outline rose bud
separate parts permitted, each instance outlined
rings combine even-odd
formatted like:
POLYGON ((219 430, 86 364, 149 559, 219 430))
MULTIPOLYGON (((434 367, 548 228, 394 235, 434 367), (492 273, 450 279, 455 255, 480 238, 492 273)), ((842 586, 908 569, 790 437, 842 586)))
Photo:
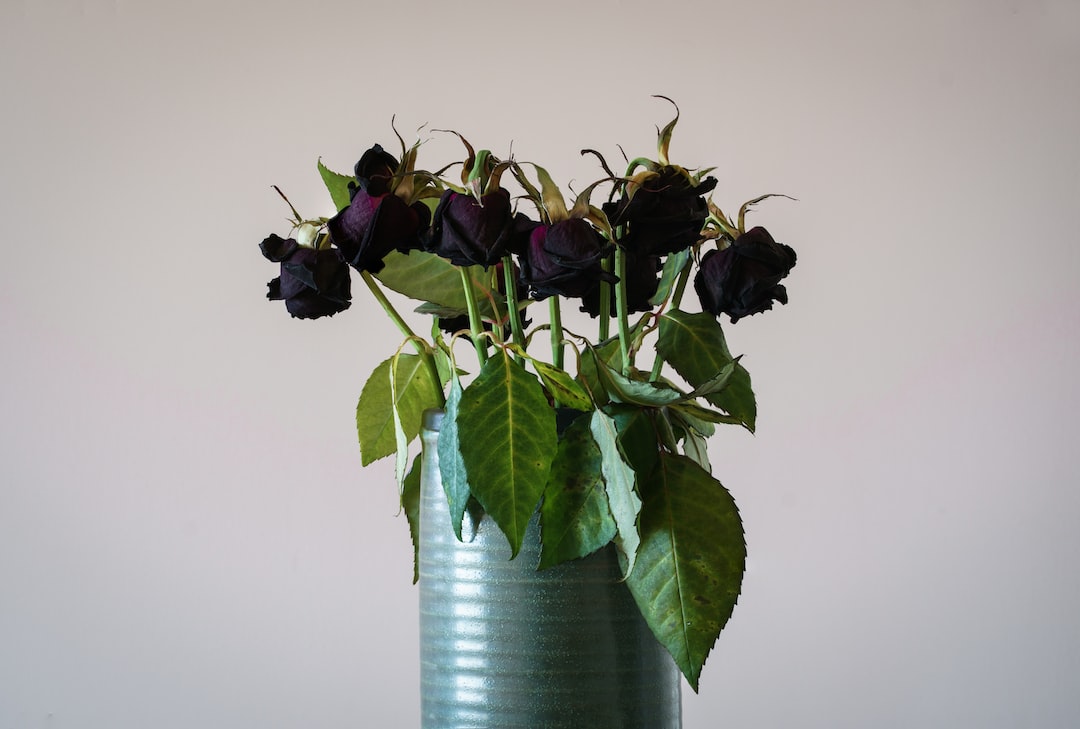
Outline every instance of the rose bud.
POLYGON ((603 269, 602 262, 612 247, 585 219, 572 218, 549 225, 540 225, 533 229, 520 257, 520 281, 529 287, 534 299, 541 300, 553 295, 581 298, 601 280, 616 281, 617 277, 603 269))
POLYGON ((335 249, 318 250, 300 245, 293 239, 284 239, 276 235, 270 235, 259 245, 266 259, 280 263, 280 276, 269 282, 267 298, 271 300, 284 300, 288 312, 293 318, 312 319, 333 315, 350 307, 351 301, 349 268, 335 249))
MULTIPOLYGON (((625 251, 626 277, 626 304, 628 313, 647 311, 652 308, 649 300, 657 292, 661 265, 660 258, 656 256, 644 256, 625 251)), ((598 282, 582 298, 582 305, 579 309, 597 318, 600 312, 600 287, 598 282)), ((614 284, 611 288, 611 294, 609 311, 611 316, 616 316, 616 290, 614 284)))
POLYGON ((488 267, 496 263, 505 255, 522 247, 529 233, 536 224, 523 214, 512 212, 509 191, 500 188, 482 195, 479 201, 468 195, 448 190, 444 192, 434 213, 427 250, 449 260, 457 266, 479 265, 488 267))
POLYGON ((785 286, 779 283, 796 264, 796 253, 790 246, 776 242, 765 228, 756 227, 739 236, 730 246, 721 250, 710 250, 701 259, 694 284, 704 310, 717 316, 722 313, 729 315, 733 324, 740 318, 771 309, 774 301, 785 304, 789 301, 785 286))
POLYGON ((379 195, 390 192, 389 185, 398 167, 398 161, 380 146, 376 144, 362 154, 354 169, 356 182, 350 184, 350 193, 353 198, 360 189, 371 195, 379 195))
POLYGON ((395 249, 405 252, 420 247, 419 235, 427 225, 430 218, 429 208, 420 201, 410 206, 400 198, 391 193, 373 195, 363 190, 357 190, 350 204, 328 221, 327 225, 332 242, 340 251, 345 261, 359 271, 369 271, 375 274, 384 267, 383 258, 395 249))
POLYGON ((680 168, 665 165, 654 175, 646 177, 642 182, 629 184, 621 200, 615 203, 608 203, 602 206, 613 227, 626 226, 626 232, 619 241, 626 249, 640 254, 660 256, 684 250, 700 240, 703 226, 708 214, 708 207, 704 196, 716 186, 716 178, 708 177, 695 187, 691 178, 680 168))

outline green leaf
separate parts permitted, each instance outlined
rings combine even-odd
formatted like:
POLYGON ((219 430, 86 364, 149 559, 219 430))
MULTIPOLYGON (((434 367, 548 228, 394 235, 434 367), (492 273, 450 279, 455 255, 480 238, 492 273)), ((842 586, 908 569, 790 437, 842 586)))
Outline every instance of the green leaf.
POLYGON ((659 439, 652 417, 657 411, 626 405, 613 405, 604 409, 616 422, 620 449, 636 473, 646 476, 654 469, 659 450, 659 439))
POLYGON ((334 172, 330 170, 322 164, 321 160, 318 161, 318 168, 321 176, 329 192, 336 209, 339 211, 349 206, 351 201, 350 199, 349 182, 355 182, 354 177, 334 172))
POLYGON ((407 519, 410 535, 414 550, 414 560, 413 585, 419 581, 419 531, 421 480, 421 456, 417 455, 414 459, 411 469, 405 477, 401 494, 401 504, 407 519))
POLYGON ((670 255, 665 259, 659 284, 656 292, 649 300, 649 304, 654 307, 667 300, 676 281, 681 273, 688 263, 690 257, 689 248, 670 255))
POLYGON ((694 387, 710 389, 718 378, 727 378, 723 389, 705 394, 706 400, 736 418, 753 433, 756 417, 756 405, 748 373, 743 366, 732 358, 719 323, 713 316, 705 312, 693 314, 673 309, 661 316, 656 351, 661 358, 672 365, 676 371, 694 387), (730 375, 725 375, 724 369, 734 361, 734 366, 730 375))
POLYGON ((459 445, 472 494, 507 537, 514 557, 520 549, 526 526, 534 513, 546 485, 551 464, 557 445, 555 415, 539 382, 514 361, 507 350, 499 347, 483 366, 479 375, 462 393, 457 419, 459 445))
POLYGON ((735 504, 729 492, 703 469, 687 457, 665 453, 660 455, 656 469, 642 486, 643 504, 640 522, 642 543, 638 551, 637 567, 627 579, 627 584, 652 631, 673 657, 693 689, 697 691, 702 666, 733 610, 738 598, 745 569, 746 551, 742 524, 735 504))
MULTIPOLYGON (((385 266, 375 276, 387 287, 412 299, 433 304, 445 311, 466 312, 468 308, 459 268, 448 261, 434 254, 421 251, 411 251, 408 255, 393 250, 383 259, 385 266)), ((494 296, 501 302, 503 295, 493 292, 489 282, 478 277, 470 270, 470 276, 482 317, 490 319, 494 313, 488 296, 494 296)))
POLYGON ((591 347, 584 356, 593 360, 593 370, 601 387, 613 401, 647 407, 661 407, 684 399, 684 394, 670 387, 651 382, 634 380, 624 376, 604 363, 591 347))
POLYGON ((424 410, 442 406, 441 385, 433 378, 430 370, 419 355, 403 354, 384 360, 374 371, 363 388, 356 410, 356 421, 363 466, 397 451, 398 439, 394 422, 396 409, 406 441, 410 442, 419 434, 424 410), (392 391, 390 369, 396 358, 395 379, 396 386, 392 391))
POLYGON ((616 535, 616 524, 610 513, 601 472, 601 453, 590 432, 588 419, 583 417, 575 420, 562 436, 552 465, 541 508, 541 555, 538 568, 544 569, 566 561, 583 557, 608 544, 616 535))
POLYGON ((451 383, 445 407, 445 412, 439 434, 437 450, 439 457, 440 475, 449 506, 451 522, 458 541, 462 540, 462 520, 471 494, 463 460, 460 452, 457 422, 462 391, 460 381, 455 376, 451 383))
POLYGON ((552 365, 539 360, 532 360, 533 365, 544 384, 556 402, 561 406, 587 412, 593 408, 593 403, 581 385, 572 378, 567 372, 552 365))
POLYGON ((640 541, 637 522, 642 503, 635 491, 636 478, 635 473, 619 449, 616 422, 602 411, 596 409, 590 418, 590 430, 601 454, 601 466, 609 508, 616 524, 616 534, 614 541, 622 557, 624 575, 629 575, 633 572, 640 541))

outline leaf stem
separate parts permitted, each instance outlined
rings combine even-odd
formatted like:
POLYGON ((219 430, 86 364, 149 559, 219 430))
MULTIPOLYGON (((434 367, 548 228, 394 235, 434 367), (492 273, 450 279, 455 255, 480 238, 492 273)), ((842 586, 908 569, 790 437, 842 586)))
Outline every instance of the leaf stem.
MULTIPOLYGON (((425 344, 423 339, 415 334, 383 292, 370 272, 362 271, 361 276, 374 297, 400 331, 412 344, 430 371, 433 381, 437 383, 441 381, 435 361, 432 353, 425 344)), ((439 406, 443 407, 445 403, 444 399, 439 406)))

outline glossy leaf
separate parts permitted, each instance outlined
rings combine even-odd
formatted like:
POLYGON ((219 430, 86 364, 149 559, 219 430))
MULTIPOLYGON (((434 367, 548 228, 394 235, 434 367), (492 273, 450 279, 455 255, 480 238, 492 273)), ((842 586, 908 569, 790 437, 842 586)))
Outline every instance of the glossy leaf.
POLYGON ((424 410, 443 406, 441 387, 419 355, 401 354, 396 357, 395 390, 391 388, 390 367, 395 358, 390 358, 379 364, 364 386, 356 408, 356 422, 363 466, 397 451, 397 436, 394 423, 396 409, 401 421, 401 429, 407 442, 411 442, 419 433, 424 410))
POLYGON ((591 433, 588 420, 583 417, 575 420, 561 437, 544 494, 540 517, 542 546, 539 568, 543 569, 566 561, 583 557, 611 542, 616 533, 616 525, 609 509, 601 469, 601 453, 591 433))
POLYGON ((550 467, 557 445, 555 415, 538 380, 526 372, 505 349, 499 348, 486 362, 476 380, 463 391, 456 420, 460 449, 472 494, 507 537, 514 557, 519 551, 527 524, 537 507, 547 482, 550 467))
POLYGON ((462 390, 460 382, 455 377, 451 383, 445 406, 445 412, 439 434, 437 449, 439 460, 441 481, 448 501, 451 522, 457 539, 462 541, 462 521, 471 493, 459 446, 457 420, 462 390))
POLYGON ((640 524, 642 542, 638 552, 637 566, 627 579, 627 584, 652 631, 673 657, 693 689, 697 692, 702 666, 733 610, 738 598, 745 569, 746 551, 742 523, 730 492, 688 457, 662 453, 654 471, 641 486, 643 501, 640 524))
MULTIPOLYGON (((706 386, 725 376, 724 369, 734 361, 728 349, 721 326, 713 316, 705 312, 693 314, 673 309, 661 316, 656 350, 658 354, 695 388, 706 386)), ((751 387, 749 374, 741 364, 735 361, 731 374, 726 376, 726 384, 721 390, 711 392, 705 396, 708 401, 736 418, 752 432, 755 426, 756 405, 751 387)))
POLYGON ((616 525, 616 534, 614 541, 622 557, 624 576, 633 572, 640 541, 637 521, 642 503, 636 492, 636 474, 624 457, 618 445, 618 433, 615 421, 601 410, 595 410, 590 420, 590 429, 601 455, 601 466, 609 508, 616 525))

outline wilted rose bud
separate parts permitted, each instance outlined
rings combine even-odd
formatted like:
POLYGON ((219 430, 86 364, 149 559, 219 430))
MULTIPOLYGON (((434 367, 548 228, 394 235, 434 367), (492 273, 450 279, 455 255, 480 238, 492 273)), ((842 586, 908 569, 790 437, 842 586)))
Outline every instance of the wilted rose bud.
POLYGON ((427 250, 449 260, 457 266, 479 265, 488 267, 496 263, 504 256, 521 248, 529 233, 536 224, 523 214, 512 212, 509 191, 499 188, 481 196, 479 201, 470 196, 449 190, 443 194, 434 214, 427 250))
POLYGON ((285 239, 272 234, 259 245, 266 259, 280 263, 280 276, 269 282, 267 298, 271 300, 283 300, 290 315, 296 318, 313 319, 332 315, 349 308, 351 301, 349 269, 336 250, 330 249, 319 250, 299 245, 295 239, 285 239))
POLYGON ((369 271, 375 274, 384 267, 383 258, 395 249, 405 252, 420 247, 419 235, 427 226, 430 216, 429 208, 421 202, 410 205, 392 193, 373 195, 363 190, 358 190, 349 205, 328 221, 327 225, 332 242, 340 251, 345 261, 359 271, 369 271))
MULTIPOLYGON (((660 258, 656 256, 639 255, 626 251, 625 255, 626 277, 626 304, 628 313, 647 311, 652 308, 649 300, 657 291, 661 266, 660 258)), ((581 310, 596 318, 600 314, 600 287, 598 281, 582 298, 581 310)), ((612 285, 609 310, 611 316, 616 316, 616 299, 615 286, 612 285)))
POLYGON ((620 240, 622 247, 639 254, 661 256, 683 250, 698 242, 709 209, 704 196, 716 186, 716 178, 708 177, 696 186, 681 168, 666 166, 659 169, 657 175, 647 177, 639 184, 628 184, 626 193, 618 202, 604 204, 603 209, 613 226, 626 226, 626 232, 620 240))
POLYGON ((390 192, 389 184, 398 168, 398 160, 383 149, 380 145, 376 144, 362 154, 354 169, 356 182, 350 184, 351 197, 355 197, 356 192, 362 190, 373 196, 381 195, 390 192))
POLYGON ((572 218, 549 225, 540 225, 533 229, 520 256, 520 280, 529 287, 534 299, 541 300, 553 295, 575 298, 581 298, 601 280, 616 281, 616 277, 602 268, 602 261, 613 247, 584 219, 572 218))
POLYGON ((721 250, 711 250, 702 257, 694 282, 703 310, 716 315, 723 313, 729 315, 732 323, 741 318, 771 309, 774 301, 786 304, 788 300, 785 286, 779 283, 796 264, 796 253, 790 246, 776 242, 764 227, 756 227, 739 236, 730 246, 721 250))

